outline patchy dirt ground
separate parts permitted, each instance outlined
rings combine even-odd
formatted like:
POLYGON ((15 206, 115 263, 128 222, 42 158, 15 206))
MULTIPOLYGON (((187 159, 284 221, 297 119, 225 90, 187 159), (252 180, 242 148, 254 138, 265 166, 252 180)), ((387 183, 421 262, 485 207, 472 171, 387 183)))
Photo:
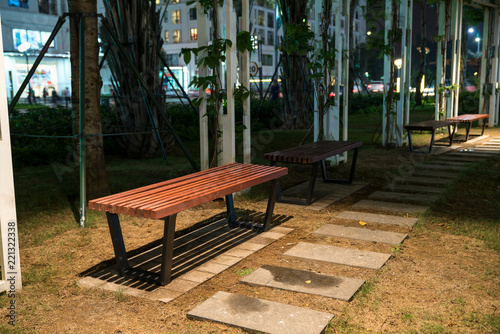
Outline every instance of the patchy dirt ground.
MULTIPOLYGON (((334 313, 335 317, 325 332, 332 333, 499 333, 500 301, 500 262, 498 253, 485 247, 480 239, 456 234, 453 225, 433 220, 432 214, 423 216, 412 231, 404 227, 367 224, 367 228, 410 233, 402 245, 387 245, 336 238, 311 237, 311 232, 326 223, 359 226, 358 222, 335 219, 335 215, 384 185, 386 181, 384 171, 402 156, 408 159, 407 149, 387 151, 378 155, 360 153, 358 178, 369 182, 370 186, 320 212, 293 209, 277 204, 275 213, 291 216, 282 226, 294 228, 293 232, 171 302, 167 304, 94 289, 83 289, 76 284, 83 272, 99 264, 113 259, 113 252, 105 216, 99 213, 92 217, 97 222, 87 229, 73 229, 51 239, 41 246, 21 248, 21 260, 25 287, 17 297, 17 326, 12 329, 18 332, 37 333, 243 333, 240 329, 212 322, 187 319, 186 313, 218 291, 224 291, 334 313), (243 272, 248 272, 266 264, 318 272, 328 274, 365 279, 366 283, 350 302, 263 287, 254 287, 239 283, 243 272), (283 257, 283 253, 301 241, 305 241, 394 254, 380 271, 306 261, 283 257)), ((160 238, 162 234, 163 224, 159 221, 124 218, 122 223, 127 250, 131 250, 160 238)), ((181 230, 224 211, 223 203, 210 203, 178 214, 177 230, 181 230)), ((256 201, 236 199, 235 203, 238 208, 264 212, 265 205, 256 201)), ((6 297, 2 296, 0 301, 4 318, 7 323, 6 297)), ((492 135, 500 135, 500 131, 490 131, 492 135)))

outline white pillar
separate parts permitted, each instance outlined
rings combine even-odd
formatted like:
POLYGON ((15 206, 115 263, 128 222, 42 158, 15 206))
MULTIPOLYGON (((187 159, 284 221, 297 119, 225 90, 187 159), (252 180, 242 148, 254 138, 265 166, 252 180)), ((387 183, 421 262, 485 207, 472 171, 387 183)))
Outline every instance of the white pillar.
MULTIPOLYGON (((11 286, 15 286, 15 289, 21 289, 21 275, 17 220, 14 187, 12 160, 7 99, 5 81, 0 79, 0 176, 0 204, 1 264, 1 272, 0 291, 4 291, 8 290, 8 295, 12 296, 11 286)), ((3 50, 3 43, 1 29, 1 17, 0 19, 0 78, 5 78, 5 74, 3 50)))
MULTIPOLYGON (((205 170, 209 168, 210 159, 209 156, 209 142, 208 119, 206 115, 207 110, 206 95, 205 91, 199 90, 199 97, 202 99, 199 108, 200 141, 200 164, 201 170, 205 170)), ((198 1, 197 6, 198 47, 206 46, 208 45, 209 37, 208 21, 207 16, 204 11, 199 2, 198 1)), ((201 77, 209 75, 206 67, 200 67, 198 75, 201 77)))
MULTIPOLYGON (((406 42, 406 55, 405 59, 406 59, 405 73, 406 81, 404 86, 405 94, 405 110, 404 125, 408 125, 410 122, 410 89, 411 76, 412 60, 412 38, 409 38, 406 42)), ((413 15, 413 0, 408 0, 407 17, 407 22, 408 36, 412 37, 413 15)), ((404 141, 406 143, 406 137, 404 141)))
MULTIPOLYGON (((344 86, 343 97, 343 110, 342 117, 343 123, 342 136, 342 140, 348 140, 348 117, 349 95, 349 85, 350 61, 349 57, 350 41, 351 28, 350 21, 350 0, 345 0, 343 11, 345 20, 344 27, 344 35, 343 52, 341 53, 343 57, 343 82, 344 86)), ((347 160, 347 152, 345 152, 340 156, 340 160, 346 162, 347 160)), ((337 130, 339 127, 339 123, 337 120, 337 130)))
POLYGON ((494 14, 494 55, 492 69, 493 81, 493 87, 495 94, 491 101, 490 110, 491 110, 488 122, 489 127, 497 126, 498 124, 499 113, 500 105, 500 95, 498 91, 500 87, 499 83, 500 81, 500 57, 499 53, 500 43, 500 11, 497 9, 495 9, 494 14))
MULTIPOLYGON (((386 102, 387 93, 389 88, 391 84, 391 72, 394 65, 393 63, 394 59, 391 55, 384 54, 384 88, 383 109, 382 132, 382 145, 384 146, 388 145, 390 141, 389 138, 392 138, 392 127, 387 123, 392 124, 392 116, 388 112, 386 102)), ((389 33, 393 26, 392 13, 392 2, 395 0, 385 0, 385 34, 384 39, 387 44, 389 33)))
MULTIPOLYGON (((316 40, 315 47, 319 45, 321 39, 319 26, 320 24, 320 14, 322 11, 322 0, 314 0, 315 16, 314 32, 316 40)), ((318 103, 317 90, 314 90, 314 114, 313 112, 314 120, 314 130, 313 134, 314 138, 313 140, 316 141, 318 137, 319 131, 319 119, 320 113, 318 109, 318 103)), ((326 122, 327 118, 328 119, 326 114, 323 121, 326 122)), ((323 132, 326 139, 326 132, 323 132)))
POLYGON ((435 87, 435 95, 436 99, 435 108, 435 120, 440 120, 440 110, 445 108, 442 104, 445 100, 440 100, 440 94, 438 94, 438 88, 444 86, 445 80, 445 75, 446 65, 445 61, 446 51, 446 40, 445 36, 446 34, 445 30, 446 22, 446 12, 445 10, 446 6, 444 2, 440 2, 439 5, 438 28, 438 36, 442 36, 442 40, 438 41, 436 74, 435 87))
POLYGON ((342 80, 343 57, 342 53, 343 43, 342 44, 341 24, 343 9, 343 0, 337 0, 333 2, 335 18, 335 46, 336 52, 334 73, 335 83, 334 89, 335 97, 334 96, 335 105, 327 111, 325 124, 327 131, 325 131, 325 139, 330 140, 339 140, 340 93, 340 84, 342 80))
POLYGON ((460 88, 460 73, 461 51, 462 29, 462 18, 463 0, 457 0, 452 2, 451 38, 452 42, 451 55, 451 84, 456 85, 456 89, 451 92, 450 109, 450 113, 447 117, 454 117, 458 116, 458 108, 460 88))
POLYGON ((479 105, 479 113, 488 113, 489 102, 489 98, 484 95, 485 93, 486 85, 488 84, 487 79, 487 64, 489 61, 488 56, 489 43, 490 35, 489 37, 490 25, 490 8, 485 7, 484 10, 483 33, 482 45, 481 66, 480 86, 479 105))
POLYGON ((234 90, 237 78, 236 35, 236 21, 235 14, 233 10, 233 4, 232 0, 225 0, 226 34, 226 38, 232 40, 232 46, 226 48, 226 73, 227 113, 221 112, 222 130, 222 164, 226 164, 235 162, 235 119, 234 90))
MULTIPOLYGON (((251 120, 250 97, 243 102, 243 125, 246 127, 243 131, 243 162, 247 164, 251 163, 251 120)), ((246 88, 250 89, 250 76, 249 72, 250 58, 249 51, 247 50, 241 53, 241 57, 240 76, 241 84, 246 88)), ((249 0, 242 0, 242 31, 249 31, 249 23, 250 17, 249 4, 249 0)))

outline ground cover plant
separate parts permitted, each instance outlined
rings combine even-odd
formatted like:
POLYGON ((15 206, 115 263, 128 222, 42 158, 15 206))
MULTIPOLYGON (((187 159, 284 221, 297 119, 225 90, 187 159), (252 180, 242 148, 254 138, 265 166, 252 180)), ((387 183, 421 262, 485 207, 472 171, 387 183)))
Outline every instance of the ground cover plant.
MULTIPOLYGON (((15 168, 16 197, 19 225, 23 287, 17 298, 17 325, 13 327, 7 324, 7 307, 9 300, 5 294, 0 295, 0 304, 4 321, 0 325, 0 333, 243 333, 243 330, 221 324, 187 318, 186 313, 218 291, 225 291, 332 313, 336 315, 326 329, 328 333, 498 333, 500 329, 500 257, 499 201, 500 197, 500 157, 494 157, 475 164, 456 180, 426 214, 418 216, 419 222, 413 230, 400 227, 378 227, 385 230, 409 233, 409 238, 399 245, 383 245, 359 241, 314 237, 309 234, 323 224, 339 222, 333 217, 340 211, 349 210, 352 204, 387 185, 389 176, 398 174, 415 165, 406 147, 388 149, 380 147, 380 114, 359 112, 349 117, 349 138, 365 142, 359 153, 356 180, 369 184, 363 189, 322 211, 312 212, 276 205, 275 213, 291 217, 283 226, 294 228, 293 232, 169 303, 128 296, 119 290, 112 292, 78 287, 77 282, 89 268, 112 262, 114 256, 104 213, 89 211, 88 228, 82 229, 77 224, 78 186, 75 164, 67 164, 63 174, 58 174, 51 164, 15 168), (252 287, 239 283, 240 279, 263 265, 275 265, 335 275, 365 279, 366 283, 350 302, 262 287, 252 287), (288 259, 280 255, 301 241, 306 241, 393 254, 391 260, 379 271, 288 259)), ((161 159, 133 160, 109 154, 106 158, 110 186, 114 193, 192 172, 191 165, 176 146, 166 161, 161 159)), ((254 163, 266 164, 261 153, 297 145, 305 135, 306 130, 268 130, 262 127, 253 133, 254 163)), ((127 248, 131 250, 161 238, 163 226, 160 221, 123 217, 122 224, 127 248)), ((177 229, 182 230, 225 211, 223 203, 215 202, 179 213, 177 229)), ((266 186, 262 185, 236 201, 236 208, 263 212, 266 205, 259 200, 266 196, 266 186)), ((310 172, 309 168, 290 166, 290 174, 281 184, 286 188, 307 180, 310 172)), ((412 113, 412 122, 433 118, 433 108, 419 108, 412 113)), ((328 167, 330 172, 341 177, 349 174, 349 166, 328 167)), ((427 145, 430 138, 428 134, 415 134, 415 145, 427 145)), ((195 139, 185 143, 195 157, 198 153, 199 145, 195 139)), ((486 135, 500 137, 500 129, 486 129, 486 135)), ((418 159, 425 162, 434 158, 423 154, 418 159)))

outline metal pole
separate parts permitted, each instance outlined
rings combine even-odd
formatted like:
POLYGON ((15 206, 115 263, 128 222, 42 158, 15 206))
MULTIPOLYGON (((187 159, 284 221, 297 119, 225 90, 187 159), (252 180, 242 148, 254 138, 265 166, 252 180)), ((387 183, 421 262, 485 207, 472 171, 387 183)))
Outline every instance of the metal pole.
POLYGON ((85 123, 85 60, 84 37, 84 17, 80 15, 79 34, 79 131, 80 153, 79 157, 80 169, 80 227, 84 228, 86 221, 86 146, 85 123))

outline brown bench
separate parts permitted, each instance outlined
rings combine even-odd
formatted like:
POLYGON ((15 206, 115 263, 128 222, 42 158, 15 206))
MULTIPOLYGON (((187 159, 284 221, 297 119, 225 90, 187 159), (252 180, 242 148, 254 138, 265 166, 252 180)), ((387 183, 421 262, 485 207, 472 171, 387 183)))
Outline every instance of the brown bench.
POLYGON ((277 162, 285 163, 304 164, 312 164, 313 166, 307 196, 305 202, 301 201, 287 200, 281 198, 281 194, 278 187, 278 196, 277 201, 280 202, 309 205, 311 202, 319 163, 321 163, 322 174, 324 182, 341 183, 352 183, 354 176, 358 152, 358 148, 364 144, 359 141, 320 141, 300 146, 264 154, 264 159, 269 160, 272 166, 275 166, 277 162), (325 159, 341 154, 350 150, 354 150, 354 154, 352 159, 350 175, 348 180, 332 179, 327 178, 326 171, 325 159))
POLYGON ((263 166, 247 164, 232 163, 147 186, 89 201, 89 208, 106 212, 109 227, 119 273, 122 276, 162 285, 170 284, 172 267, 175 226, 177 213, 196 206, 225 196, 229 225, 236 226, 232 194, 250 187, 269 181, 273 182, 263 225, 251 224, 250 228, 268 230, 272 221, 272 216, 278 189, 278 178, 287 174, 288 168, 263 166), (164 220, 164 231, 160 274, 132 268, 129 265, 118 215, 122 214, 138 217, 164 220))
MULTIPOLYGON (((487 114, 466 114, 458 116, 455 117, 447 118, 446 121, 454 121, 465 124, 466 130, 466 134, 465 141, 468 141, 469 137, 470 131, 471 126, 474 121, 478 121, 482 119, 486 119, 490 116, 487 114)), ((484 133, 484 129, 487 121, 483 121, 482 129, 481 134, 476 136, 482 136, 484 133)))
POLYGON ((412 124, 405 126, 406 131, 407 129, 410 151, 414 153, 414 149, 412 141, 411 131, 431 131, 432 135, 428 151, 430 153, 434 145, 439 146, 450 146, 452 145, 457 121, 449 121, 431 120, 412 124), (449 144, 435 144, 435 132, 437 129, 447 127, 448 129, 449 144))

